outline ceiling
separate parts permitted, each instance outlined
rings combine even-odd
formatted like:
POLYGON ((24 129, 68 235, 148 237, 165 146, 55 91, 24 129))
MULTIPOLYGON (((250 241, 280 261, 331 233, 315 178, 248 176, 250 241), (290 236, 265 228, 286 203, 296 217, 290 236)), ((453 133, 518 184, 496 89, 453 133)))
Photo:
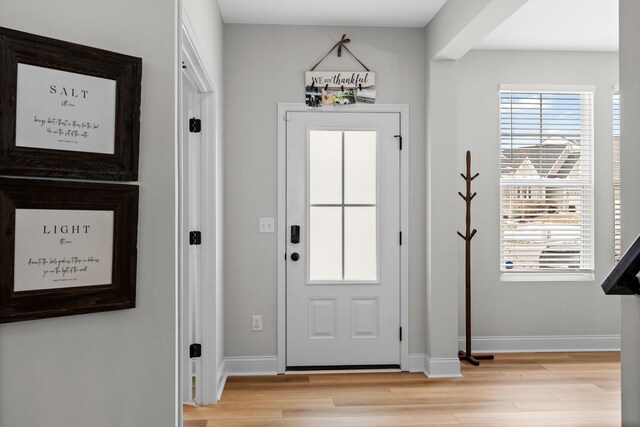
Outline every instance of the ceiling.
POLYGON ((618 51, 618 0, 530 0, 526 4, 485 38, 476 48, 485 49, 553 50, 604 51, 618 51))
POLYGON ((318 1, 296 0, 218 0, 224 23, 271 24, 298 25, 366 26, 405 27, 424 27, 447 0, 346 0, 322 0, 318 1))
MULTIPOLYGON (((526 4, 478 44, 475 48, 486 49, 618 51, 618 0, 530 0, 526 4)), ((225 23, 300 25, 413 27, 424 28, 447 0, 396 0, 388 1, 356 0, 323 0, 316 2, 301 0, 217 0, 225 23)))

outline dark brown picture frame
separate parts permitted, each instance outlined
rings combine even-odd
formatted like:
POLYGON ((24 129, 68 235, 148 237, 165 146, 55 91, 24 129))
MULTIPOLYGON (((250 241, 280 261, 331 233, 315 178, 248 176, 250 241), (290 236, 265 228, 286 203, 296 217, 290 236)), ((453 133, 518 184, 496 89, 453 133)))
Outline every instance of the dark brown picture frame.
POLYGON ((0 178, 0 275, 0 323, 4 323, 52 317, 134 308, 136 297, 138 195, 138 185, 124 185, 53 181, 29 179, 0 178), (79 287, 14 292, 15 238, 16 209, 39 209, 112 210, 114 214, 114 224, 112 270, 112 283, 79 287))
POLYGON ((138 177, 142 60, 139 58, 35 35, 0 27, 0 175, 58 177, 104 180, 136 181, 138 177), (114 153, 108 154, 63 150, 56 150, 16 146, 16 128, 17 76, 19 63, 107 79, 116 80, 116 97, 114 153))

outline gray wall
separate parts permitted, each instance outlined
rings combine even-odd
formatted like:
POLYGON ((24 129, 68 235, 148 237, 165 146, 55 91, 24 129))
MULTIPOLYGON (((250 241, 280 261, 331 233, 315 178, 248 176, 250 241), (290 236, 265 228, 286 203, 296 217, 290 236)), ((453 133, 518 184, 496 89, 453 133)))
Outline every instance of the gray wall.
MULTIPOLYGON (((277 216, 277 102, 304 102, 304 72, 313 66, 345 32, 352 39, 349 49, 377 74, 377 103, 410 104, 410 235, 410 292, 411 310, 410 352, 424 352, 425 272, 424 222, 425 212, 425 95, 425 45, 423 29, 392 29, 388 28, 225 25, 225 194, 225 306, 232 308, 225 311, 226 356, 275 355, 277 343, 276 278, 276 234, 257 234, 258 216, 277 216), (252 314, 263 314, 264 331, 251 333, 250 321, 252 314)), ((340 59, 333 53, 319 66, 319 70, 360 70, 360 66, 346 53, 340 59)))
MULTIPOLYGON (((620 298, 604 296, 599 284, 613 266, 612 99, 613 88, 618 82, 618 55, 614 53, 566 52, 530 52, 473 50, 463 57, 458 64, 459 135, 458 150, 458 170, 464 170, 464 154, 468 148, 472 153, 472 170, 480 172, 480 177, 473 182, 473 190, 479 192, 473 203, 472 225, 479 230, 472 245, 473 329, 474 336, 612 335, 620 334, 620 298), (595 204, 595 228, 596 268, 594 281, 568 282, 500 282, 499 270, 499 83, 595 85, 595 204)), ((460 270, 458 279, 460 310, 459 334, 464 336, 464 274, 460 270)), ((459 227, 464 227, 464 203, 458 202, 459 227)), ((463 245, 460 244, 459 260, 464 260, 463 245)), ((464 182, 459 179, 459 190, 463 191, 464 182)))
POLYGON ((0 426, 59 427, 171 426, 177 414, 176 389, 176 315, 175 168, 177 47, 176 43, 177 5, 175 1, 138 0, 134 2, 126 0, 72 0, 67 1, 23 0, 19 1, 0 1, 0 25, 7 27, 143 57, 143 75, 140 156, 140 206, 137 309, 0 325, 0 426))
MULTIPOLYGON (((621 169, 622 244, 623 249, 628 247, 640 232, 640 194, 637 189, 640 178, 640 169, 637 164, 640 157, 640 90, 640 78, 638 72, 640 68, 640 28, 638 24, 640 17, 640 3, 636 0, 620 0, 620 79, 621 101, 621 169)), ((622 425, 631 427, 640 425, 640 406, 638 400, 640 393, 640 370, 638 366, 640 355, 640 297, 634 296, 624 296, 622 307, 622 425)))

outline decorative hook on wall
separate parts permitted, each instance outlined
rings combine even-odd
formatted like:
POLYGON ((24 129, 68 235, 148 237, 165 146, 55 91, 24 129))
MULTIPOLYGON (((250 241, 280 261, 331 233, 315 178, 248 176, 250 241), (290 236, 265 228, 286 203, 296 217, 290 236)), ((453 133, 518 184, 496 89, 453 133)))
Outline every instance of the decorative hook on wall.
POLYGON ((337 53, 338 57, 342 57, 342 49, 344 48, 358 63, 364 67, 366 71, 370 71, 368 67, 363 63, 350 51, 346 45, 348 42, 349 44, 351 40, 344 33, 338 42, 334 44, 332 48, 309 70, 314 71, 317 66, 333 51, 337 48, 337 53))
POLYGON ((345 45, 351 41, 350 39, 346 38, 346 34, 347 33, 343 34, 341 40, 336 44, 338 48, 337 54, 339 58, 342 54, 342 50, 343 46, 348 50, 345 45))

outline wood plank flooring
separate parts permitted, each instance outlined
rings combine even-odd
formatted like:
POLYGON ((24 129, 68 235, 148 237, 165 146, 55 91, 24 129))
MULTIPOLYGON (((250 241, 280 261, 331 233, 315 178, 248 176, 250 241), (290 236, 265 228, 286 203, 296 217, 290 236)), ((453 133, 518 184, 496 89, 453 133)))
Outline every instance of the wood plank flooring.
POLYGON ((483 361, 479 368, 462 363, 463 378, 453 379, 428 379, 421 373, 316 374, 251 377, 229 377, 220 403, 201 407, 184 406, 184 427, 253 427, 380 426, 486 426, 574 426, 597 427, 620 426, 620 365, 618 352, 592 353, 535 353, 497 354, 494 361, 483 361))

